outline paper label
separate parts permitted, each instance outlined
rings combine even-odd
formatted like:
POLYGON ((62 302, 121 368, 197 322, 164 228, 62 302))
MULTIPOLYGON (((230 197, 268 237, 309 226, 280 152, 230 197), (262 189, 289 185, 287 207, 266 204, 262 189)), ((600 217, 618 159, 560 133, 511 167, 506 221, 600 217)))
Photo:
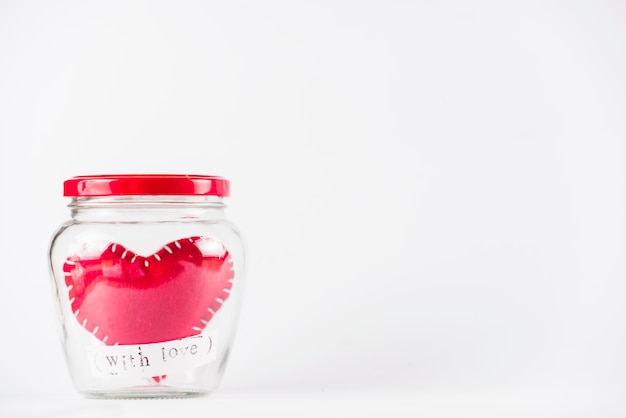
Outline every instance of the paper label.
POLYGON ((93 345, 86 347, 92 374, 99 377, 111 376, 130 377, 142 376, 149 377, 160 376, 188 370, 207 364, 216 359, 216 332, 204 333, 205 334, 166 342, 148 344, 107 346, 103 345, 93 345))

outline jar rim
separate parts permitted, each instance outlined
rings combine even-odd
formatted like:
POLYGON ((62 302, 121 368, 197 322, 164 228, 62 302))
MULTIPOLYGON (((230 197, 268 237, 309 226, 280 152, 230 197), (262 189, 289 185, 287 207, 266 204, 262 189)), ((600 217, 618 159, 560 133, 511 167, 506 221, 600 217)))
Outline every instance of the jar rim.
POLYGON ((135 195, 197 195, 210 195, 222 197, 230 196, 230 184, 228 180, 219 176, 183 174, 107 174, 105 175, 88 175, 72 177, 64 182, 64 197, 112 196, 135 195))

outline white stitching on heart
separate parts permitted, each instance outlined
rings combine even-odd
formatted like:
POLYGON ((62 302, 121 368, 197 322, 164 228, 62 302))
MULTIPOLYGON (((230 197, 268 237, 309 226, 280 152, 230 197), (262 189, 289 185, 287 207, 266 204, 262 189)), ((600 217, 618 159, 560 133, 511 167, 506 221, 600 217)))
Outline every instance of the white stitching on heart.
MULTIPOLYGON (((216 314, 215 310, 210 307, 206 309, 211 315, 208 320, 201 318, 200 319, 201 326, 193 326, 192 329, 198 332, 202 332, 210 320, 212 316, 216 314)), ((68 259, 65 263, 70 271, 65 271, 64 274, 67 277, 74 277, 73 271, 77 263, 68 259)), ((222 291, 226 296, 224 298, 216 297, 215 301, 222 305, 231 292, 231 288, 223 288, 222 291)), ((232 257, 229 256, 223 261, 231 264, 230 272, 235 270, 232 257)), ((162 248, 170 254, 174 252, 170 246, 166 245, 162 248)), ((124 249, 121 259, 125 259, 130 250, 124 249)), ((82 326, 87 330, 88 319, 86 318, 82 321, 82 326)), ((91 332, 95 336, 99 330, 99 326, 95 326, 91 332)), ((112 243, 111 252, 114 253, 117 251, 117 245, 112 243)), ((187 238, 188 241, 194 245, 198 238, 187 238)), ((174 241, 174 245, 180 250, 183 248, 178 241, 174 241)), ((163 260, 156 252, 153 257, 158 261, 163 260)), ((138 256, 135 253, 129 262, 134 263, 138 256)), ((101 341, 106 344, 109 338, 107 334, 101 341)), ((149 267, 149 263, 148 259, 144 259, 144 264, 146 268, 149 267)), ((68 293, 75 287, 71 284, 67 286, 68 293)), ((225 280, 232 285, 234 277, 232 277, 225 280)), ((78 308, 73 314, 78 318, 80 311, 78 308)), ((76 298, 74 297, 70 299, 70 306, 75 302, 76 298)), ((119 345, 119 341, 113 344, 114 345, 119 345)))

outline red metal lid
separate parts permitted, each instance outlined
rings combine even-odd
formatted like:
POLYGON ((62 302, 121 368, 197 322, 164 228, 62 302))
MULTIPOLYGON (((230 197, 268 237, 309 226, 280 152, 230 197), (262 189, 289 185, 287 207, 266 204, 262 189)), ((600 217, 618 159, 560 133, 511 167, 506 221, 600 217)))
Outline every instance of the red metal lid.
POLYGON ((229 181, 217 176, 170 174, 141 174, 123 175, 116 174, 112 175, 101 175, 79 176, 64 181, 64 196, 77 197, 102 196, 137 195, 211 195, 223 197, 229 196, 229 181))

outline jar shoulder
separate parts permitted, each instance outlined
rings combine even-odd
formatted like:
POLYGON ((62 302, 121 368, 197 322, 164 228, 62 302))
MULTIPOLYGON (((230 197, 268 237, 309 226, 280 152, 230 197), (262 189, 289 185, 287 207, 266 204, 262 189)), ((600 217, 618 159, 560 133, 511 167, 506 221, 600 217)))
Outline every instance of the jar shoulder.
POLYGON ((49 251, 51 255, 58 252, 65 253, 72 252, 88 246, 99 246, 114 243, 120 244, 138 253, 149 254, 166 244, 182 239, 199 236, 213 239, 219 241, 231 252, 243 256, 244 244, 241 232, 231 221, 221 217, 221 219, 180 222, 138 222, 108 223, 70 220, 60 225, 50 242, 49 251))

